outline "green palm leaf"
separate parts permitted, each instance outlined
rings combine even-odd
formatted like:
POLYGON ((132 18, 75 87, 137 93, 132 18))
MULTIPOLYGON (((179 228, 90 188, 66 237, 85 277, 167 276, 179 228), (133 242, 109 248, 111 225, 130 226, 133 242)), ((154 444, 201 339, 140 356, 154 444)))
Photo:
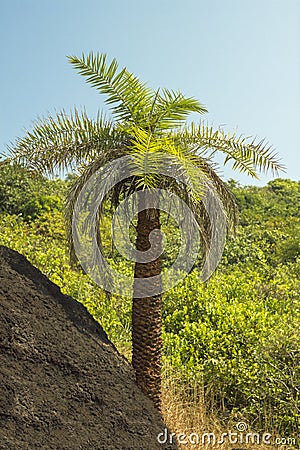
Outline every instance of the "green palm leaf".
POLYGON ((226 133, 221 129, 214 130, 213 128, 203 123, 199 125, 193 123, 177 134, 177 138, 180 143, 189 146, 193 151, 208 154, 210 158, 217 152, 223 153, 225 156, 224 164, 232 160, 234 169, 256 178, 258 177, 257 171, 270 171, 276 174, 280 171, 284 170, 284 166, 280 162, 279 158, 270 145, 264 140, 257 142, 256 138, 246 137, 242 134, 237 136, 236 133, 226 133))
POLYGON ((177 92, 163 88, 163 95, 160 95, 158 90, 152 106, 150 120, 152 133, 157 130, 163 131, 175 128, 182 125, 186 120, 189 114, 193 112, 201 114, 206 113, 207 109, 197 100, 191 97, 189 98, 184 96, 181 92, 177 92))
POLYGON ((91 53, 86 56, 83 53, 81 58, 74 56, 68 56, 69 61, 80 74, 86 77, 86 81, 94 87, 101 93, 106 95, 106 103, 110 105, 113 113, 118 120, 123 121, 130 121, 139 122, 145 119, 145 111, 150 110, 152 100, 154 96, 154 92, 150 89, 135 76, 124 68, 118 72, 118 64, 114 58, 108 66, 106 55, 97 53, 96 55, 91 53))
POLYGON ((19 138, 9 148, 11 158, 41 172, 52 174, 57 170, 59 171, 69 169, 88 162, 98 158, 99 154, 111 149, 120 147, 122 143, 122 138, 120 130, 114 125, 99 114, 96 120, 91 120, 85 112, 79 113, 76 109, 68 115, 64 111, 57 113, 55 117, 51 116, 47 118, 43 118, 34 124, 32 131, 28 131, 25 137, 19 138))

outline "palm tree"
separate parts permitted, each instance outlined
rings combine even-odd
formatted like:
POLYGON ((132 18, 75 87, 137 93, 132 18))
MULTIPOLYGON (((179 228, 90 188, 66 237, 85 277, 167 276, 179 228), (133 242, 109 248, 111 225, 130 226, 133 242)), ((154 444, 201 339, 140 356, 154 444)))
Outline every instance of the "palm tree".
MULTIPOLYGON (((112 119, 107 119, 101 114, 94 120, 90 119, 85 112, 79 113, 76 109, 68 115, 64 111, 36 122, 32 130, 10 147, 12 158, 34 169, 46 174, 52 174, 59 170, 79 169, 79 174, 69 194, 67 208, 67 224, 70 232, 74 206, 83 186, 91 176, 108 163, 126 155, 130 155, 137 169, 136 174, 115 185, 106 197, 115 206, 134 192, 150 188, 163 188, 175 193, 183 199, 192 211, 199 226, 204 249, 209 241, 210 227, 202 205, 203 185, 201 181, 201 174, 208 179, 221 200, 229 228, 234 228, 237 220, 237 210, 234 198, 226 184, 218 176, 214 155, 221 152, 225 158, 224 164, 231 161, 234 169, 256 178, 259 170, 275 172, 283 168, 268 143, 239 135, 224 132, 222 128, 214 129, 203 122, 186 122, 191 113, 204 114, 207 109, 195 99, 184 96, 181 92, 165 89, 152 90, 126 69, 119 70, 115 58, 109 64, 105 54, 90 54, 79 57, 74 56, 68 57, 70 62, 86 80, 91 85, 104 95, 112 113, 112 119), (147 161, 158 164, 161 155, 167 156, 172 164, 190 181, 186 184, 177 182, 170 177, 142 173, 147 161)), ((161 338, 161 316, 162 294, 140 296, 135 294, 137 280, 156 276, 157 283, 161 284, 161 256, 150 262, 135 262, 132 314, 132 363, 135 370, 137 383, 160 409, 162 343, 161 338)), ((144 253, 150 248, 149 235, 152 230, 160 229, 160 210, 154 207, 139 211, 136 230, 136 249, 144 253)), ((158 239, 156 243, 159 249, 162 242, 158 239)), ((70 240, 71 254, 74 249, 70 240)), ((98 212, 101 219, 102 210, 98 212)))

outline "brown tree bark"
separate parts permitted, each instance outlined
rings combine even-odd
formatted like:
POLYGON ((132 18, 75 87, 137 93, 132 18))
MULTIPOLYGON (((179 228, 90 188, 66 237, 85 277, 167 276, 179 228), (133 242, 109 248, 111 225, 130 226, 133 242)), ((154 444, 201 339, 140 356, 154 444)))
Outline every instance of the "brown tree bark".
MULTIPOLYGON (((161 402, 161 364, 162 342, 161 336, 162 322, 161 316, 162 294, 140 298, 133 297, 132 318, 132 363, 135 370, 136 378, 137 383, 142 390, 154 403, 156 407, 160 410, 161 402)), ((150 249, 149 235, 152 230, 156 229, 160 229, 160 217, 158 209, 147 209, 138 213, 137 233, 136 242, 136 249, 143 252, 150 249)), ((157 276, 156 285, 161 286, 161 257, 158 257, 155 261, 144 263, 135 262, 135 278, 146 278, 157 276)), ((156 242, 156 247, 161 251, 162 243, 160 237, 156 242)), ((137 286, 135 281, 134 292, 136 292, 137 286)))

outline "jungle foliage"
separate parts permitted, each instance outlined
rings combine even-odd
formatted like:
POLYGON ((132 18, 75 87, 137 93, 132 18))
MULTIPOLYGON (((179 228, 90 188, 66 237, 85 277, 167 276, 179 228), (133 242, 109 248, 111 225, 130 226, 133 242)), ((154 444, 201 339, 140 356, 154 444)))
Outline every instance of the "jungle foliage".
MULTIPOLYGON (((228 239, 221 264, 207 284, 199 283, 199 266, 163 297, 163 321, 164 363, 166 372, 172 369, 177 375, 178 383, 186 385, 187 396, 196 380, 203 387, 206 406, 220 418, 243 418, 257 430, 276 430, 283 435, 294 435, 299 425, 300 409, 300 304, 299 300, 300 282, 300 182, 275 178, 264 187, 242 186, 232 180, 228 182, 237 200, 240 220, 236 237, 228 239)), ((8 246, 22 253, 65 292, 82 302, 102 325, 118 349, 130 358, 131 300, 114 295, 110 296, 101 291, 84 273, 75 271, 69 267, 63 215, 64 198, 69 186, 68 181, 33 178, 31 173, 19 167, 2 164, 0 168, 0 244, 8 246)), ((164 262, 166 267, 175 259, 179 237, 174 224, 164 219, 163 226, 167 241, 164 262)), ((125 273, 132 273, 132 269, 121 256, 113 262, 125 273)), ((103 230, 106 235, 105 241, 109 247, 109 212, 107 212, 107 226, 103 230)))

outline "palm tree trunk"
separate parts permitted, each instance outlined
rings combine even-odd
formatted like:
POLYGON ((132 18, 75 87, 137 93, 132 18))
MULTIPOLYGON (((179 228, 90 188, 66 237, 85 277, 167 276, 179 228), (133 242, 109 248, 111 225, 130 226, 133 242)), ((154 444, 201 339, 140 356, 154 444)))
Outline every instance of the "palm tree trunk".
MULTIPOLYGON (((136 382, 142 390, 154 403, 156 407, 160 410, 161 398, 161 355, 162 351, 161 328, 161 314, 162 296, 159 294, 154 296, 139 298, 133 297, 132 318, 132 362, 136 375, 136 382)), ((150 249, 149 234, 153 229, 160 229, 160 217, 158 209, 147 209, 138 213, 136 248, 140 251, 146 251, 150 249)), ((161 259, 159 256, 156 260, 145 263, 136 262, 135 267, 135 278, 148 278, 158 275, 158 282, 161 287, 161 259)), ((159 238, 155 245, 161 250, 162 241, 159 238)), ((138 290, 135 282, 134 289, 134 293, 138 290)))

